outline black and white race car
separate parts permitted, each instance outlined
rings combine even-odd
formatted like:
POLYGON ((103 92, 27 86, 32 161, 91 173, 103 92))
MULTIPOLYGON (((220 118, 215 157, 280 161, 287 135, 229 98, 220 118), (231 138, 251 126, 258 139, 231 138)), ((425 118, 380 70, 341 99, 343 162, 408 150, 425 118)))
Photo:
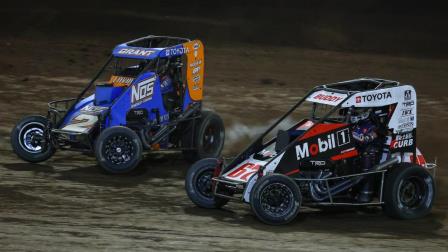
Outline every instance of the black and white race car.
POLYGON ((293 220, 299 212, 302 205, 314 207, 347 205, 382 206, 387 215, 403 219, 412 219, 425 216, 430 212, 435 194, 434 175, 436 164, 427 162, 417 147, 416 137, 417 121, 417 97, 415 89, 410 85, 403 85, 396 81, 370 78, 352 80, 318 86, 313 89, 233 160, 226 162, 221 159, 203 159, 192 165, 187 174, 185 185, 188 196, 196 205, 206 208, 220 208, 231 199, 237 199, 250 204, 252 210, 259 219, 268 224, 284 224, 293 220), (285 127, 285 122, 295 122, 285 127))

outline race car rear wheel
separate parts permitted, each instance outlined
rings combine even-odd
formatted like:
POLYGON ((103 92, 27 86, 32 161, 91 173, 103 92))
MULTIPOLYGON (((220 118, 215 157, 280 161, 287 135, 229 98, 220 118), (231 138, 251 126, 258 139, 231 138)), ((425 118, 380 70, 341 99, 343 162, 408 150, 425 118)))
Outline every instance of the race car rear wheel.
POLYGON ((183 145, 186 146, 193 147, 195 150, 187 150, 183 151, 185 159, 191 162, 206 158, 216 158, 220 155, 224 145, 225 131, 223 122, 219 115, 213 112, 209 111, 202 111, 200 120, 195 121, 195 132, 193 132, 191 124, 189 126, 190 130, 185 133, 183 139, 183 145), (194 133, 193 137, 190 136, 194 133))
POLYGON ((250 194, 250 199, 251 209, 262 222, 272 225, 277 225, 286 224, 294 220, 298 213, 301 203, 302 198, 299 188, 295 182, 287 176, 279 174, 275 174, 262 177, 256 182, 250 194))
POLYGON ((214 158, 206 158, 198 161, 191 166, 188 171, 185 181, 185 187, 187 194, 192 202, 198 206, 204 208, 219 208, 225 205, 229 200, 224 198, 215 197, 213 193, 213 188, 212 179, 214 171, 218 164, 218 160, 214 158))
POLYGON ((44 132, 47 126, 48 121, 45 117, 41 116, 27 116, 17 123, 15 127, 12 129, 11 136, 11 143, 13 151, 22 159, 29 162, 40 162, 44 161, 48 159, 54 154, 55 150, 53 146, 44 139, 44 132))
POLYGON ((392 217, 402 219, 411 219, 420 218, 428 214, 431 210, 435 195, 435 185, 432 177, 427 170, 420 166, 408 163, 402 163, 402 164, 392 169, 386 178, 384 188, 384 204, 383 208, 386 214, 392 217))
POLYGON ((102 132, 96 140, 95 153, 98 163, 103 170, 109 173, 119 174, 120 173, 126 173, 131 171, 140 163, 142 156, 142 144, 137 134, 132 130, 126 127, 116 126, 107 129, 102 132))

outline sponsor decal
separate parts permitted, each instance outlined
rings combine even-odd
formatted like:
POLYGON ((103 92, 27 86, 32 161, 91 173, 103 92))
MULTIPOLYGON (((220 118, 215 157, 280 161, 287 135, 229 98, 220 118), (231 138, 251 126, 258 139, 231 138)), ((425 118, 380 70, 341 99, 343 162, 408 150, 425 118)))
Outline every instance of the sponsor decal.
POLYGON ((409 107, 414 106, 415 102, 414 104, 414 101, 406 101, 401 104, 405 107, 409 107))
POLYGON ((156 51, 151 50, 141 49, 134 49, 124 48, 120 50, 119 50, 118 54, 126 55, 141 56, 149 56, 155 52, 156 51))
POLYGON ((416 119, 415 118, 412 114, 412 116, 403 117, 399 118, 398 122, 401 124, 408 123, 408 122, 412 122, 416 119))
POLYGON ((202 65, 202 60, 196 60, 189 64, 189 68, 191 72, 192 78, 193 91, 194 90, 199 90, 200 88, 198 84, 200 82, 201 78, 200 73, 202 65))
POLYGON ((326 136, 322 137, 318 137, 316 142, 312 143, 306 142, 296 145, 296 149, 297 161, 312 156, 316 156, 317 154, 326 152, 340 146, 346 145, 346 144, 350 143, 349 128, 335 132, 337 133, 331 133, 326 136))
POLYGON ((404 123, 397 126, 398 131, 399 130, 403 130, 404 131, 409 129, 409 130, 414 128, 414 123, 412 122, 406 122, 408 123, 404 123))
POLYGON ((79 114, 70 121, 67 125, 62 128, 62 130, 72 131, 75 132, 86 133, 90 131, 91 130, 98 120, 98 116, 94 115, 86 114, 79 114))
POLYGON ((320 90, 310 95, 306 100, 309 101, 324 104, 332 105, 336 105, 343 101, 347 96, 346 94, 342 94, 338 93, 323 91, 325 90, 320 90))
POLYGON ((168 48, 164 51, 166 51, 165 55, 168 56, 173 56, 185 54, 189 53, 189 49, 185 47, 180 47, 178 48, 168 48))
POLYGON ((412 92, 411 90, 405 90, 404 93, 404 99, 407 100, 411 100, 412 98, 412 94, 411 96, 412 92))
POLYGON ((314 96, 313 99, 324 101, 336 102, 342 100, 343 98, 338 96, 330 95, 320 94, 318 94, 314 96))
POLYGON ((142 103, 152 99, 153 91, 154 87, 154 83, 156 79, 155 75, 154 77, 149 78, 138 83, 132 86, 131 99, 131 107, 134 107, 139 105, 142 103))
POLYGON ((108 109, 107 107, 103 107, 91 105, 90 104, 86 106, 81 109, 81 111, 86 113, 97 114, 108 109))
POLYGON ((133 82, 134 78, 130 77, 119 76, 113 75, 109 81, 111 83, 115 86, 128 86, 133 82))
POLYGON ((413 113, 412 109, 403 109, 401 110, 402 116, 409 116, 413 115, 413 113))
POLYGON ((390 147, 393 149, 408 147, 412 146, 414 142, 413 135, 412 133, 408 133, 404 134, 401 134, 396 136, 395 138, 391 143, 390 147))
POLYGON ((193 77, 193 82, 195 83, 199 82, 200 78, 200 76, 198 75, 193 77))
POLYGON ((310 163, 314 166, 324 166, 326 165, 326 161, 321 161, 311 160, 310 163))
POLYGON ((234 170, 227 175, 227 177, 235 179, 238 179, 243 181, 247 181, 249 177, 255 173, 259 170, 260 166, 259 164, 247 163, 234 170))
POLYGON ((356 103, 367 102, 374 102, 387 99, 392 98, 392 97, 391 93, 387 91, 387 92, 372 94, 364 95, 360 96, 356 96, 356 103))
POLYGON ((196 59, 198 55, 199 43, 195 42, 197 43, 194 43, 193 47, 194 51, 194 56, 196 59))

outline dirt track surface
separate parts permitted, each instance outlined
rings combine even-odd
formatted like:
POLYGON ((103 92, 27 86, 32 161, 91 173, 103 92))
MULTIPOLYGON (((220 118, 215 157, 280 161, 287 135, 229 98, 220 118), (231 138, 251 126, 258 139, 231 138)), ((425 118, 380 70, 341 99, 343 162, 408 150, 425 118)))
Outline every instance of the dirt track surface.
POLYGON ((48 161, 40 164, 30 164, 18 159, 10 150, 9 133, 14 123, 23 116, 36 113, 45 114, 47 101, 76 95, 102 63, 106 53, 116 41, 110 40, 106 43, 93 40, 76 42, 55 40, 30 41, 1 39, 0 44, 6 49, 0 59, 0 135, 0 251, 30 251, 97 250, 135 251, 152 249, 171 250, 283 250, 327 251, 344 250, 446 251, 448 247, 448 232, 446 214, 448 207, 446 158, 448 137, 445 127, 448 123, 448 99, 445 94, 447 89, 445 81, 448 77, 448 60, 421 59, 286 48, 269 48, 242 46, 232 48, 208 47, 206 57, 206 107, 216 110, 225 119, 227 130, 226 154, 230 155, 241 149, 253 133, 262 130, 266 122, 279 116, 313 85, 365 76, 387 78, 415 84, 419 96, 418 143, 428 160, 439 157, 439 165, 437 181, 438 195, 435 207, 431 215, 420 220, 400 221, 387 218, 378 208, 367 211, 350 210, 329 212, 305 209, 293 223, 286 226, 274 227, 261 224, 251 213, 247 205, 232 202, 221 210, 206 210, 195 207, 184 193, 184 176, 189 165, 177 154, 164 155, 152 154, 146 157, 136 172, 128 175, 116 176, 105 175, 98 171, 94 158, 71 152, 58 153, 48 161), (47 57, 51 47, 51 57, 47 57))

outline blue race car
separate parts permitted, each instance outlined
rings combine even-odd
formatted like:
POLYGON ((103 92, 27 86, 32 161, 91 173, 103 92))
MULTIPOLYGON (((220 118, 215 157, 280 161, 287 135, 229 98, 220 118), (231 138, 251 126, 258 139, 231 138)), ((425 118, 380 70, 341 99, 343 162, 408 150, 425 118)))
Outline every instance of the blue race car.
POLYGON ((106 171, 112 173, 125 173, 134 169, 142 159, 142 151, 181 150, 187 160, 193 161, 209 157, 219 157, 224 143, 224 126, 221 118, 213 112, 202 110, 204 74, 204 48, 201 41, 183 38, 160 36, 147 36, 116 46, 106 63, 80 94, 75 98, 50 102, 47 116, 26 116, 12 129, 11 142, 13 150, 21 159, 31 162, 42 162, 51 157, 57 149, 79 150, 83 152, 94 153, 101 167, 106 171))

